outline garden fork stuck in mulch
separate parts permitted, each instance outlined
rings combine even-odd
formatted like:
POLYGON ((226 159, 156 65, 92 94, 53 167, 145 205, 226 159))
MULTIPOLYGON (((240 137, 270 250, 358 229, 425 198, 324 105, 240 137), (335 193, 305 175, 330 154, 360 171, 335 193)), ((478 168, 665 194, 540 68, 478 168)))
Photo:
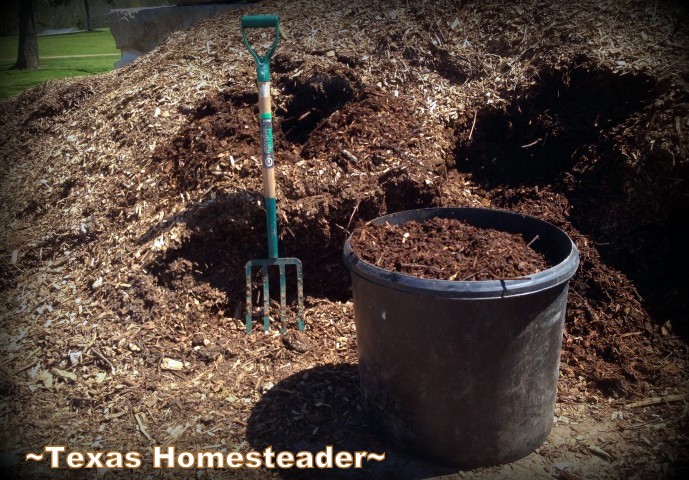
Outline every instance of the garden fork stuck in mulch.
POLYGON ((257 77, 260 132, 262 151, 263 183, 267 228, 268 258, 251 260, 246 263, 246 332, 251 332, 253 310, 252 306, 253 268, 261 268, 263 284, 263 324, 265 332, 269 330, 270 314, 269 267, 278 267, 279 271, 281 333, 285 333, 287 310, 286 266, 295 266, 297 279, 298 327, 301 332, 304 328, 303 283, 302 263, 296 258, 278 258, 278 242, 277 229, 275 171, 272 124, 270 84, 270 59, 279 41, 279 20, 277 15, 253 15, 241 17, 241 27, 243 40, 257 66, 257 77), (275 36, 271 46, 263 56, 259 56, 251 46, 245 30, 253 28, 275 28, 275 36))

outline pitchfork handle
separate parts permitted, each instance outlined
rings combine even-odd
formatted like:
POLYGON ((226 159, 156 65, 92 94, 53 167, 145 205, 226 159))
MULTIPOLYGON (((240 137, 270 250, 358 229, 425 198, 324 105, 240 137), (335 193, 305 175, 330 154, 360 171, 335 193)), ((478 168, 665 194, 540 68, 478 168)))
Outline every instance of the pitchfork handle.
POLYGON ((273 54, 279 41, 279 17, 276 15, 258 15, 246 16, 241 17, 241 28, 243 41, 250 53, 257 63, 257 76, 258 82, 268 82, 270 75, 270 58, 273 54), (271 28, 272 26, 275 30, 275 35, 271 46, 263 56, 259 56, 255 50, 251 47, 246 34, 246 29, 257 28, 271 28))
POLYGON ((278 258, 277 238, 276 192, 274 171, 275 167, 272 124, 270 81, 270 58, 274 52, 279 40, 279 19, 277 15, 255 15, 253 16, 243 16, 241 21, 243 38, 244 42, 257 64, 258 105, 259 109, 260 132, 262 152, 263 185, 266 214, 268 249, 268 257, 272 259, 278 258), (265 28, 267 27, 275 27, 275 37, 271 47, 265 55, 261 57, 251 48, 246 35, 245 28, 265 28))

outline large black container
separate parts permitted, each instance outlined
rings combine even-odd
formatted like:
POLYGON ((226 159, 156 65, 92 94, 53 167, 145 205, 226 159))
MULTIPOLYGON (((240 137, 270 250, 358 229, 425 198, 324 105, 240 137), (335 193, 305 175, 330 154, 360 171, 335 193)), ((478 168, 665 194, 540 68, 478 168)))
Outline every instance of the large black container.
POLYGON ((505 211, 474 208, 438 208, 406 211, 381 217, 372 222, 397 224, 412 220, 423 222, 435 217, 462 219, 475 226, 524 234, 527 239, 540 236, 533 246, 547 255, 556 266, 523 279, 482 281, 444 281, 424 279, 377 268, 357 257, 352 251, 348 239, 344 248, 344 262, 351 271, 361 384, 365 407, 373 419, 402 449, 459 467, 487 466, 515 460, 531 452, 544 442, 552 427, 568 284, 578 265, 578 251, 569 237, 555 226, 535 218, 505 211))

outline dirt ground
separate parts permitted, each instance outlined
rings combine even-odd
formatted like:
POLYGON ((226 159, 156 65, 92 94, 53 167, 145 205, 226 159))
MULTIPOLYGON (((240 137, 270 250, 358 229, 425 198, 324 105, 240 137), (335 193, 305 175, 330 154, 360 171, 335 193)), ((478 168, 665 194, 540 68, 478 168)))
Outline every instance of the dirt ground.
POLYGON ((657 1, 380 2, 271 0, 206 21, 193 29, 173 34, 163 45, 124 68, 96 77, 50 82, 0 103, 0 224, 0 452, 10 474, 18 478, 144 478, 256 478, 285 477, 401 479, 444 478, 681 478, 689 471, 688 266, 682 225, 689 211, 689 79, 687 11, 676 3, 657 1), (570 286, 554 427, 547 442, 528 457, 507 465, 458 472, 395 450, 369 428, 359 405, 356 342, 349 278, 341 259, 344 240, 361 223, 389 212, 432 206, 478 206, 507 209, 536 216, 566 230, 581 251, 581 265, 570 286), (300 258, 304 265, 306 332, 244 332, 244 263, 266 255, 254 67, 240 40, 239 14, 278 12, 284 29, 272 69, 281 254, 300 258), (197 450, 320 449, 325 445, 387 453, 387 460, 360 471, 284 472, 151 470, 148 456, 141 471, 49 471, 46 462, 23 462, 24 453, 62 444, 70 449, 150 451, 152 444, 197 450))

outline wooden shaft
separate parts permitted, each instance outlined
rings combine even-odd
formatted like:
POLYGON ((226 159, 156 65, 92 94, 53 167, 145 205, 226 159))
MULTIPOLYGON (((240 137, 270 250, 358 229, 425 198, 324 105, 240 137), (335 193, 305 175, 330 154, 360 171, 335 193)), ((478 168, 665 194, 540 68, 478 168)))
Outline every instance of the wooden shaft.
POLYGON ((259 85, 259 114, 267 113, 271 113, 271 105, 270 86, 269 82, 260 82, 259 85))
POLYGON ((261 141, 263 145, 263 176, 264 198, 275 198, 276 194, 274 167, 272 132, 272 119, 269 120, 270 132, 263 128, 263 124, 267 115, 270 119, 271 111, 270 82, 258 82, 259 100, 259 116, 262 122, 261 137, 261 141), (266 151, 266 135, 270 135, 269 144, 269 152, 266 151))

